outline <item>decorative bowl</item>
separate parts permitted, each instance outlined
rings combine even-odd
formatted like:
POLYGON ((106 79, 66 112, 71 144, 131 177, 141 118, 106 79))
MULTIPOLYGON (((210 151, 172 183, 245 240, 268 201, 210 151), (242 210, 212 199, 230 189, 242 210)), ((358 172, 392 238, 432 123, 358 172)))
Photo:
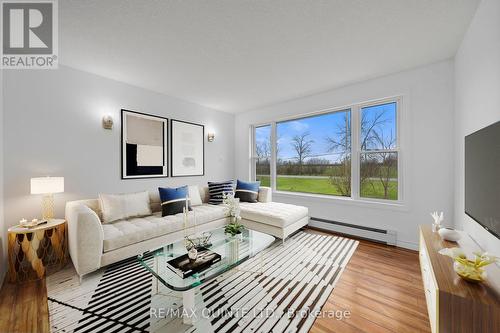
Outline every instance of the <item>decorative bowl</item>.
POLYGON ((453 265, 454 271, 463 279, 469 282, 475 283, 479 283, 484 281, 487 276, 486 271, 482 268, 474 267, 474 262, 470 260, 467 260, 467 264, 463 264, 459 262, 455 261, 453 265))
POLYGON ((442 239, 449 241, 455 242, 458 241, 461 237, 460 233, 459 233, 454 229, 445 227, 438 229, 438 233, 442 239))

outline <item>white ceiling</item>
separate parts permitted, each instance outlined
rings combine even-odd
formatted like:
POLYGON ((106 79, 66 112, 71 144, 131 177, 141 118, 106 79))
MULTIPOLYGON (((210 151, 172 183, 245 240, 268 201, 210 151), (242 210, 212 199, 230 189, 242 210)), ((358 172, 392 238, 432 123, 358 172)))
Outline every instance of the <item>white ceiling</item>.
POLYGON ((128 1, 120 0, 59 0, 60 60, 63 64, 224 111, 238 112, 319 92, 350 83, 415 67, 453 57, 480 0, 332 0, 328 1, 268 0, 209 0, 128 1))

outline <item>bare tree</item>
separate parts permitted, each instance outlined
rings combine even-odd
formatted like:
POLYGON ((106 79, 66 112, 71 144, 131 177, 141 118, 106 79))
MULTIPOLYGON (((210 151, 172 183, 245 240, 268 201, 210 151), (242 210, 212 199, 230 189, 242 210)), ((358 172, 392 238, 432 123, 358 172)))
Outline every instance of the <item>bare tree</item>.
POLYGON ((257 142, 256 145, 256 154, 259 159, 269 159, 271 155, 270 143, 266 141, 262 142, 257 142))
POLYGON ((344 122, 337 124, 337 128, 334 136, 325 138, 328 145, 327 152, 338 154, 339 156, 339 162, 333 166, 329 180, 332 185, 335 186, 342 196, 351 196, 351 137, 350 114, 349 112, 344 112, 344 122))
POLYGON ((308 138, 310 134, 309 132, 305 132, 300 135, 293 136, 291 143, 296 153, 298 163, 299 167, 299 174, 303 173, 302 172, 302 166, 304 161, 307 157, 311 155, 312 151, 312 147, 314 140, 308 138))
MULTIPOLYGON (((389 199, 389 186, 393 176, 397 169, 397 157, 391 152, 381 152, 376 154, 378 158, 378 162, 379 164, 377 170, 378 177, 381 183, 384 190, 384 199, 389 199)), ((390 136, 385 137, 383 131, 380 131, 380 133, 376 133, 376 140, 378 141, 379 147, 383 150, 393 149, 396 140, 393 135, 392 130, 390 136)))
MULTIPOLYGON (((271 147, 271 140, 269 137, 269 140, 258 142, 256 142, 256 154, 259 159, 269 159, 270 161, 271 154, 272 156, 271 147)), ((276 137, 276 155, 279 156, 280 149, 281 147, 280 142, 279 142, 282 137, 281 134, 277 134, 276 137)))
POLYGON ((257 159, 255 167, 256 167, 256 175, 259 180, 262 180, 262 176, 263 177, 269 176, 270 172, 270 160, 271 156, 270 141, 264 141, 256 142, 255 149, 257 159))
MULTIPOLYGON (((329 136, 325 138, 328 145, 328 151, 331 153, 339 154, 339 163, 333 169, 330 179, 330 183, 335 186, 342 195, 350 196, 351 190, 351 135, 350 112, 344 112, 344 122, 338 124, 334 136, 329 136)), ((384 198, 388 198, 389 186, 397 161, 391 153, 378 153, 365 158, 362 162, 362 166, 360 174, 360 184, 370 184, 375 192, 375 185, 373 178, 378 178, 381 182, 384 189, 384 198)), ((366 150, 372 147, 377 147, 382 150, 392 148, 395 141, 392 135, 386 139, 381 128, 389 121, 384 117, 385 112, 382 110, 370 116, 366 113, 362 113, 360 122, 361 126, 360 145, 362 150, 366 150)))
POLYGON ((337 166, 336 164, 332 169, 331 174, 329 178, 330 183, 337 188, 337 189, 342 196, 351 196, 351 162, 350 155, 346 155, 337 166))
POLYGON ((384 118, 385 113, 382 109, 382 111, 377 111, 375 115, 372 118, 368 117, 368 113, 361 112, 361 132, 360 145, 362 150, 366 150, 375 144, 379 143, 380 134, 379 133, 379 128, 383 125, 389 121, 384 118))
POLYGON ((350 116, 350 112, 344 112, 344 122, 337 124, 337 128, 335 132, 336 135, 332 137, 326 137, 325 139, 328 145, 327 152, 335 153, 339 153, 343 154, 347 152, 350 153, 351 147, 351 135, 350 116))
MULTIPOLYGON (((362 113, 361 120, 361 132, 360 141, 361 149, 365 150, 370 147, 379 143, 381 137, 379 128, 389 120, 384 118, 385 111, 379 111, 372 117, 368 117, 367 113, 362 113)), ((337 124, 337 128, 334 136, 327 136, 325 139, 328 145, 328 151, 334 153, 351 152, 351 136, 350 113, 345 111, 344 116, 344 122, 337 124)))
POLYGON ((276 144, 275 148, 276 150, 276 155, 278 162, 280 159, 280 155, 279 155, 281 150, 281 146, 280 142, 282 138, 282 134, 277 132, 276 135, 276 141, 275 139, 276 144))

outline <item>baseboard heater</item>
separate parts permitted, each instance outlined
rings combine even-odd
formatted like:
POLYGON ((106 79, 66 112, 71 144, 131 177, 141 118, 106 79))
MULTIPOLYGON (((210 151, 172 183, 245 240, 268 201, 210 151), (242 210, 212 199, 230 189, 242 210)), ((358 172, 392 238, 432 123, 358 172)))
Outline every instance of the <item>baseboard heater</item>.
POLYGON ((388 245, 396 246, 397 232, 393 230, 386 230, 341 222, 315 217, 310 217, 309 226, 345 235, 354 236, 358 238, 384 243, 388 245))

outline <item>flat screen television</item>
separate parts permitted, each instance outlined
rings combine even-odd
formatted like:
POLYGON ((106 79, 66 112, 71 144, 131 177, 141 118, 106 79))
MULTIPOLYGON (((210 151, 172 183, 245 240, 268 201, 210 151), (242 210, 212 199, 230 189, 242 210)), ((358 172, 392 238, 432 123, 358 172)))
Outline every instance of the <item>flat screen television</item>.
POLYGON ((496 237, 500 239, 500 121, 491 125, 465 137, 465 213, 496 237))

